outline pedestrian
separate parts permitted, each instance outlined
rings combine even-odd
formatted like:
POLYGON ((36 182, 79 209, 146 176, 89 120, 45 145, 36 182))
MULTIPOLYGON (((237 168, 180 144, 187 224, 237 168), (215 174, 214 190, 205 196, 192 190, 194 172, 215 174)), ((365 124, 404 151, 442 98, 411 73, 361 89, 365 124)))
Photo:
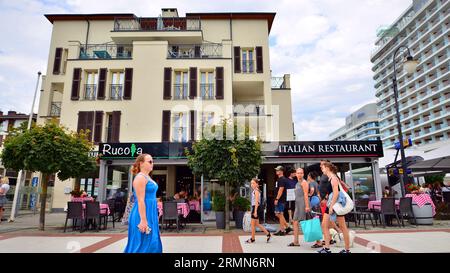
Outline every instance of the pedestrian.
POLYGON ((329 179, 330 185, 327 189, 328 200, 322 222, 322 230, 324 235, 325 243, 324 247, 318 252, 321 253, 331 253, 330 248, 330 233, 329 229, 330 225, 330 218, 332 221, 336 218, 342 231, 344 237, 345 247, 340 253, 350 253, 350 246, 349 233, 346 224, 345 219, 345 215, 336 215, 333 210, 335 203, 339 201, 339 191, 343 190, 340 184, 340 180, 337 176, 337 167, 329 162, 324 162, 321 166, 322 171, 329 179))
MULTIPOLYGON (((289 174, 288 179, 288 184, 286 188, 286 193, 288 198, 290 196, 290 192, 292 191, 291 196, 295 196, 295 193, 294 193, 297 182, 296 170, 293 168, 289 168, 287 173, 289 174)), ((295 199, 291 199, 293 200, 287 200, 286 202, 288 213, 289 221, 289 225, 293 225, 293 213, 295 209, 295 199)))
POLYGON ((299 221, 306 220, 306 214, 310 212, 310 206, 308 192, 309 194, 309 186, 308 182, 304 178, 304 171, 301 167, 296 170, 297 181, 295 188, 295 209, 293 218, 294 234, 294 241, 287 246, 300 246, 298 237, 299 233, 299 221))
POLYGON ((128 241, 124 253, 162 253, 162 245, 160 237, 158 217, 158 209, 156 195, 158 188, 157 183, 150 178, 149 174, 153 169, 153 160, 150 154, 141 154, 136 158, 131 171, 135 177, 133 181, 133 192, 135 196, 136 204, 133 206, 129 216, 128 235, 128 241))
POLYGON ((319 186, 319 185, 316 180, 317 178, 317 173, 313 171, 312 171, 310 172, 309 172, 307 177, 307 181, 309 185, 309 194, 308 194, 310 202, 311 208, 314 211, 318 212, 317 206, 318 207, 320 203, 319 186))
POLYGON ((255 238, 256 226, 265 233, 267 237, 266 242, 268 243, 271 238, 271 234, 265 227, 260 224, 259 219, 263 218, 264 209, 262 203, 262 195, 259 189, 258 181, 255 177, 251 181, 252 194, 251 195, 251 204, 252 208, 251 213, 251 238, 246 241, 246 243, 255 243, 255 238))
POLYGON ((9 183, 9 179, 6 177, 4 177, 0 179, 0 224, 3 219, 4 207, 7 202, 6 194, 10 188, 9 183))
POLYGON ((289 181, 284 175, 285 170, 283 166, 278 166, 275 168, 278 179, 276 183, 275 196, 274 204, 275 208, 274 210, 275 214, 279 221, 280 228, 278 232, 273 235, 282 236, 288 234, 292 230, 284 217, 284 213, 286 201, 286 188, 288 185, 289 181))

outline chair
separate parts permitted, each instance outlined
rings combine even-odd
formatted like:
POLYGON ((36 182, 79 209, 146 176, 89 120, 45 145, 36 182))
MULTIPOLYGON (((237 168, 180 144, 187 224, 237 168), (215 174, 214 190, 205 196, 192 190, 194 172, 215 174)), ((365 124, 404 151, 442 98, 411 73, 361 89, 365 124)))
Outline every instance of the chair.
POLYGON ((73 222, 72 225, 74 231, 74 228, 77 224, 77 220, 80 220, 80 233, 82 232, 83 228, 83 212, 82 203, 80 202, 67 202, 68 206, 68 209, 66 215, 66 219, 64 228, 64 232, 66 232, 67 223, 68 219, 72 219, 73 222))
POLYGON ((364 227, 366 230, 366 216, 368 216, 369 220, 370 220, 373 227, 374 227, 372 216, 372 211, 368 210, 368 205, 369 199, 360 199, 355 201, 355 207, 356 211, 349 212, 354 215, 355 225, 359 225, 360 225, 361 220, 363 220, 364 227), (358 220, 357 224, 356 223, 357 219, 358 220))
POLYGON ((114 222, 119 219, 117 218, 115 218, 116 211, 115 208, 116 208, 115 204, 115 200, 113 199, 109 199, 105 201, 109 208, 109 214, 104 217, 105 219, 105 230, 107 227, 108 217, 112 217, 112 220, 113 228, 115 228, 115 224, 114 222))
POLYGON ((411 197, 407 197, 405 198, 400 198, 400 200, 399 209, 402 222, 402 225, 405 227, 403 218, 405 214, 408 218, 408 221, 411 217, 411 214, 414 219, 414 222, 416 225, 417 228, 417 221, 412 208, 412 199, 411 197))
POLYGON ((395 198, 382 198, 381 201, 381 209, 380 213, 382 217, 383 225, 384 229, 386 226, 386 221, 385 216, 390 216, 388 215, 394 216, 396 217, 399 227, 401 226, 398 214, 397 213, 396 207, 395 204, 395 198))
POLYGON ((99 202, 86 202, 86 214, 85 218, 86 222, 86 226, 89 227, 89 223, 88 222, 89 220, 93 220, 94 226, 98 227, 97 228, 97 231, 99 231, 102 217, 100 213, 100 206, 99 202), (98 226, 97 223, 97 219, 98 221, 98 226))
POLYGON ((450 192, 446 191, 448 192, 442 192, 443 199, 445 204, 450 204, 450 192))
MULTIPOLYGON (((167 202, 163 202, 163 209, 162 224, 164 225, 165 222, 170 221, 175 221, 176 223, 177 232, 179 232, 179 215, 177 206, 177 202, 169 201, 167 202)), ((166 228, 168 227, 166 223, 166 228)))

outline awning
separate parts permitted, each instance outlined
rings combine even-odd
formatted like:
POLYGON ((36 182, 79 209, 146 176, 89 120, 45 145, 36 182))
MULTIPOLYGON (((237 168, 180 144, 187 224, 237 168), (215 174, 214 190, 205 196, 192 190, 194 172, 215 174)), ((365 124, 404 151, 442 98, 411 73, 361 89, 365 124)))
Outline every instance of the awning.
POLYGON ((424 160, 416 163, 409 167, 413 169, 413 172, 426 174, 427 173, 450 173, 450 144, 448 144, 426 153, 424 153, 424 160))

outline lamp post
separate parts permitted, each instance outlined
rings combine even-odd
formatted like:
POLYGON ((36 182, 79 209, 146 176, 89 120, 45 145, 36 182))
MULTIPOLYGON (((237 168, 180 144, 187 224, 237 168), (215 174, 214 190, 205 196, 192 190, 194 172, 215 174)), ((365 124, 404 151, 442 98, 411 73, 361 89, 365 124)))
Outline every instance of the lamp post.
MULTIPOLYGON (((20 170, 18 174, 13 202, 10 216, 9 221, 9 222, 13 222, 17 213, 17 209, 19 197, 19 189, 24 175, 25 175, 23 170, 20 170)), ((31 124, 33 115, 33 111, 37 94, 38 87, 39 85, 39 81, 42 73, 39 70, 35 90, 32 105, 29 118, 27 127, 27 131, 29 131, 31 127, 31 124)))
POLYGON ((393 80, 394 95, 396 112, 397 126, 399 136, 399 140, 400 148, 402 169, 403 171, 400 177, 401 194, 404 198, 405 194, 404 182, 407 181, 406 164, 406 160, 403 143, 403 137, 401 127, 398 99, 397 79, 396 77, 397 73, 396 68, 396 62, 395 60, 397 55, 401 49, 406 49, 408 54, 404 63, 404 70, 406 70, 407 74, 413 74, 417 66, 417 61, 413 60, 413 58, 410 53, 410 49, 406 46, 402 45, 402 46, 398 47, 394 53, 393 58, 394 73, 393 80))

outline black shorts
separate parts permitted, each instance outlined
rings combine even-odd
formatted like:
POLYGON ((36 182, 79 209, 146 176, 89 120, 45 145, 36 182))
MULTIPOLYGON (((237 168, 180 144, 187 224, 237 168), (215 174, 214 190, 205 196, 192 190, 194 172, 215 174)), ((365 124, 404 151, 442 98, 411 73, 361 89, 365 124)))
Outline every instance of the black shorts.
POLYGON ((287 201, 287 209, 290 210, 294 211, 295 209, 295 201, 287 201))
POLYGON ((254 217, 255 207, 256 206, 252 206, 251 214, 251 218, 254 219, 258 219, 263 218, 263 216, 264 212, 262 207, 260 206, 258 206, 257 217, 254 217))

